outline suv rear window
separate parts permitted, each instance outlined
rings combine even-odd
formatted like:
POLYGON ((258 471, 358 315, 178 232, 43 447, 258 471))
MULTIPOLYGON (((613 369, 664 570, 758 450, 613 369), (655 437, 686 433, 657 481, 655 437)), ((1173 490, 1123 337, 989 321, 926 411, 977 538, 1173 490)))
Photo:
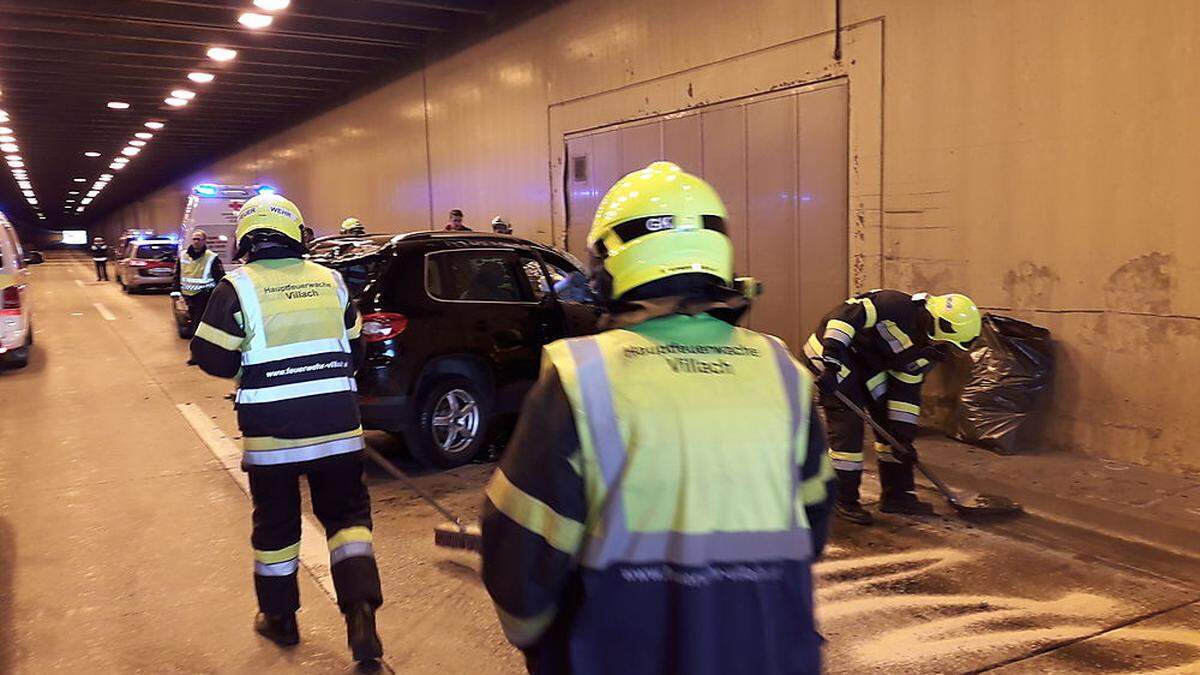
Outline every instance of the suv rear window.
POLYGON ((165 244, 150 244, 138 245, 134 257, 141 259, 165 261, 175 261, 177 245, 163 243, 165 244))
POLYGON ((520 277, 523 273, 516 255, 511 251, 485 250, 433 252, 427 256, 426 275, 426 287, 430 296, 439 300, 489 302, 532 302, 528 287, 521 283, 520 277))

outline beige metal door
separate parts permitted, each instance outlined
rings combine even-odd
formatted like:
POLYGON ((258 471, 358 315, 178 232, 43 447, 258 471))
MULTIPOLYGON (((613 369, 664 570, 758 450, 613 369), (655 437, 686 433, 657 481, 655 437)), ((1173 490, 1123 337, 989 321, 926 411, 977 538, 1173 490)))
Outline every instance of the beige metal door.
POLYGON ((848 296, 848 103, 846 82, 842 80, 571 135, 567 139, 568 249, 577 256, 585 257, 584 242, 598 201, 618 177, 657 159, 668 159, 709 180, 724 198, 729 214, 728 230, 736 248, 736 273, 760 278, 767 292, 755 304, 748 323, 751 327, 783 337, 796 351, 823 314, 848 296))

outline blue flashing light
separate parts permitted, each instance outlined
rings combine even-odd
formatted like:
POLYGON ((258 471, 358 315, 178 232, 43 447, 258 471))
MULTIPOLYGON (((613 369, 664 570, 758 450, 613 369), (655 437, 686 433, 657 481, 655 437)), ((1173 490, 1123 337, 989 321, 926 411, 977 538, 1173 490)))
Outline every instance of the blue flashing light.
POLYGON ((279 192, 275 187, 267 185, 262 185, 257 188, 257 193, 260 195, 265 195, 276 194, 279 192))
POLYGON ((194 186, 193 193, 202 197, 216 197, 218 194, 218 189, 216 185, 205 183, 194 186))

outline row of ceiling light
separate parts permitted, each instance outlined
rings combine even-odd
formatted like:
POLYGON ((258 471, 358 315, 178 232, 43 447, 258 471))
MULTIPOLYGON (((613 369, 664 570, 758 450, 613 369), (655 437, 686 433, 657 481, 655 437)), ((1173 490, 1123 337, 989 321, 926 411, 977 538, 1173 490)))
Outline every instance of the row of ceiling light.
POLYGON ((34 209, 36 216, 40 221, 46 219, 32 186, 18 142, 13 129, 7 125, 11 124, 10 115, 5 111, 0 109, 0 128, 0 149, 3 153, 8 166, 18 187, 30 206, 34 209))
MULTIPOLYGON (((83 198, 76 198, 80 191, 70 191, 64 207, 64 212, 74 208, 77 214, 82 214, 86 208, 112 180, 114 174, 106 173, 100 176, 83 198)), ((138 132, 111 162, 108 169, 118 171, 124 169, 131 159, 139 154, 153 136, 152 132, 138 132)), ((254 12, 244 12, 239 17, 238 22, 249 29, 261 29, 270 25, 274 19, 271 15, 254 12)), ((196 92, 189 89, 179 88, 171 91, 169 96, 162 101, 167 105, 176 108, 187 106, 196 96, 196 92)), ((237 51, 226 47, 214 46, 206 50, 206 56, 217 64, 231 61, 237 57, 237 51)), ((255 6, 267 12, 282 11, 290 5, 290 0, 252 0, 255 6)), ((215 74, 198 69, 187 75, 188 80, 197 84, 209 84, 215 80, 215 74)), ((116 110, 124 110, 131 107, 129 103, 121 101, 109 101, 106 107, 116 110)), ((161 130, 166 124, 158 120, 149 120, 143 125, 153 131, 161 130)), ((88 151, 83 154, 90 158, 98 158, 102 153, 95 151, 88 151)), ((75 178, 73 182, 86 183, 85 178, 75 178)), ((36 205, 36 199, 30 203, 36 205)), ((39 213, 39 219, 45 217, 39 213)))

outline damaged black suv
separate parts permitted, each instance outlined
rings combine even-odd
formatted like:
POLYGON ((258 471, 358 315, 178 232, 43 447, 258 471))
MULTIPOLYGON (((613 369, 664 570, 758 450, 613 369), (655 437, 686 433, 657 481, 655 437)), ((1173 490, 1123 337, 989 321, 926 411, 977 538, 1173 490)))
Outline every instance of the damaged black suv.
POLYGON ((575 258, 549 247, 511 236, 468 232, 417 232, 391 236, 381 235, 329 238, 315 242, 311 259, 342 271, 363 315, 366 361, 356 378, 364 427, 401 434, 414 457, 430 466, 453 467, 471 461, 485 445, 491 422, 501 415, 515 413, 537 377, 542 346, 559 338, 593 333, 600 309, 581 289, 582 266, 575 258), (572 289, 570 294, 556 292, 555 286, 572 289))

